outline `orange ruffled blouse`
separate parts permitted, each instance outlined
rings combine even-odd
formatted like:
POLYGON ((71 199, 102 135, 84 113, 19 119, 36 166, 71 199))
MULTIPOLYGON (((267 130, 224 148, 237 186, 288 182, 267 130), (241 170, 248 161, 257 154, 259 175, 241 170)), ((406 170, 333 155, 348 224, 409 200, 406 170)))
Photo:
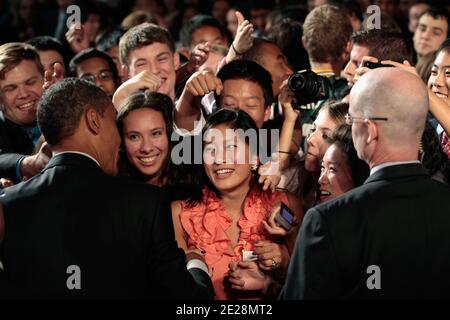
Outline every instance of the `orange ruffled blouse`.
POLYGON ((289 205, 286 194, 282 192, 259 191, 255 188, 251 189, 245 200, 243 214, 237 223, 241 230, 237 245, 233 248, 233 252, 229 251, 231 241, 225 231, 231 226, 232 219, 227 212, 221 199, 217 197, 215 193, 204 187, 202 201, 190 208, 184 200, 181 204, 182 208, 180 215, 181 224, 188 237, 188 246, 193 246, 205 252, 205 260, 210 269, 213 269, 212 280, 217 299, 257 299, 262 297, 257 293, 236 291, 226 288, 224 281, 228 271, 228 266, 231 261, 237 262, 242 260, 242 250, 254 250, 253 244, 261 240, 271 240, 270 236, 266 231, 261 222, 267 218, 273 207, 281 201, 289 205))

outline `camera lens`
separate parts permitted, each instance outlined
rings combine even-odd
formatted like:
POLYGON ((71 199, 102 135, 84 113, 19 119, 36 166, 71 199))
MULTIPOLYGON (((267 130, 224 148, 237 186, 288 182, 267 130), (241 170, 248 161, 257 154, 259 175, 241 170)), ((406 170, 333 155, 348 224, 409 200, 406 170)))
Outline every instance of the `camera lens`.
POLYGON ((304 84, 305 80, 303 76, 301 74, 297 73, 290 76, 288 81, 288 85, 292 92, 297 92, 301 89, 304 84))

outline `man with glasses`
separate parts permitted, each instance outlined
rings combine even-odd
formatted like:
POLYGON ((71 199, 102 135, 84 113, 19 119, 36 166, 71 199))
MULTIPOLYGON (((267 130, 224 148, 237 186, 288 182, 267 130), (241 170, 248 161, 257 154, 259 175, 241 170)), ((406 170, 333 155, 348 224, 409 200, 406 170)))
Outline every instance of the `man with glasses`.
POLYGON ((359 158, 368 163, 372 173, 363 185, 334 200, 314 207, 306 213, 291 261, 285 286, 281 294, 282 299, 409 299, 450 298, 450 249, 450 187, 432 179, 418 160, 418 152, 428 110, 427 89, 419 77, 396 68, 380 68, 364 75, 354 86, 350 94, 350 109, 345 121, 352 126, 352 137, 359 158))
POLYGON ((93 48, 89 48, 82 51, 72 58, 69 65, 70 71, 79 78, 95 83, 98 86, 112 98, 113 95, 119 84, 119 76, 114 62, 110 56, 104 52, 93 48))

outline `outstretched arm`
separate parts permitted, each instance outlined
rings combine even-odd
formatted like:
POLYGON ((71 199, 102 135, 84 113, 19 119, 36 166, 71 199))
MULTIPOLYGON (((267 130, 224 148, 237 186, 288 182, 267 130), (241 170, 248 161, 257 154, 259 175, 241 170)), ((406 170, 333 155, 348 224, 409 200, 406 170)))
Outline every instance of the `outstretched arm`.
POLYGON ((238 58, 247 51, 253 46, 253 39, 252 34, 254 31, 253 25, 249 21, 244 19, 243 15, 237 10, 235 14, 238 20, 238 28, 234 39, 226 57, 226 64, 238 58))
POLYGON ((197 72, 192 75, 187 82, 181 96, 176 105, 174 115, 174 121, 178 128, 184 129, 191 132, 195 126, 195 121, 199 121, 201 114, 201 108, 200 101, 203 96, 211 92, 221 93, 223 89, 222 82, 210 71, 204 70, 206 71, 197 72))

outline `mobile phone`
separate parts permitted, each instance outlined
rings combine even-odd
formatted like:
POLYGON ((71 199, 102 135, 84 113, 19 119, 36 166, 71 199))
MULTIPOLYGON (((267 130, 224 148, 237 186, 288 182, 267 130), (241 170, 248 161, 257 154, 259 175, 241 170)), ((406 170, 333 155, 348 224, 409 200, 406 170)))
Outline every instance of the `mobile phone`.
POLYGON ((394 67, 393 65, 387 64, 377 63, 369 61, 365 61, 363 64, 363 66, 368 68, 370 69, 374 69, 382 67, 394 67))
POLYGON ((276 214, 275 218, 275 222, 283 228, 289 231, 291 229, 294 222, 294 215, 291 209, 289 209, 282 201, 280 211, 276 214))
POLYGON ((242 260, 245 261, 256 261, 258 259, 254 252, 255 251, 242 250, 242 260))

